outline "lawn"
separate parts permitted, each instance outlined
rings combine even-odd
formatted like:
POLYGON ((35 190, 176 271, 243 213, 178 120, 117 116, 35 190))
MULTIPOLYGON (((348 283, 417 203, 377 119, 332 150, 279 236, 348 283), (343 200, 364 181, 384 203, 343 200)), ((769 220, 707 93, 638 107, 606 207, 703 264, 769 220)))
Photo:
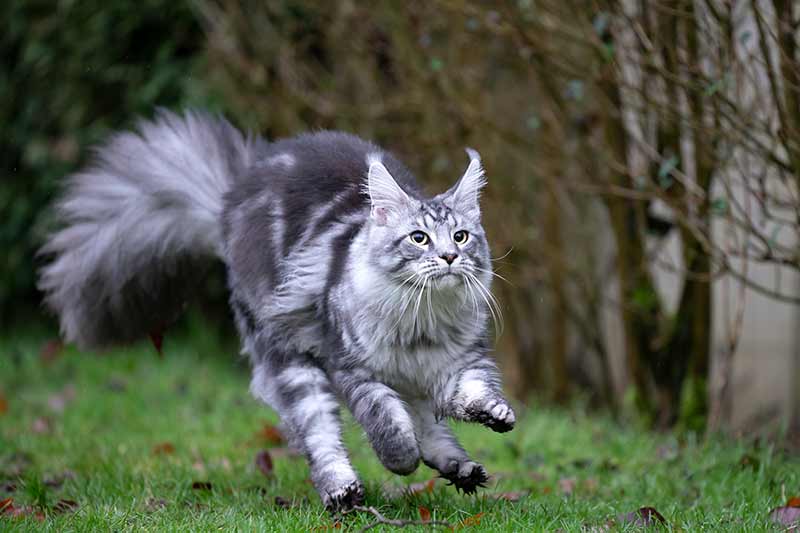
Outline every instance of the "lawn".
MULTIPOLYGON (((338 526, 322 507, 308 479, 307 466, 275 439, 276 415, 249 396, 247 367, 234 351, 197 331, 190 342, 166 338, 162 359, 148 343, 102 355, 46 347, 42 335, 0 340, 0 497, 7 509, 0 513, 0 530, 300 531, 359 530, 375 520, 366 513, 346 515, 338 526)), ((520 408, 517 429, 501 436, 480 427, 461 425, 457 429, 467 449, 496 476, 487 489, 468 497, 441 482, 426 483, 434 474, 424 466, 407 479, 392 475, 380 466, 360 431, 348 421, 348 442, 355 464, 367 486, 367 502, 389 519, 418 520, 422 517, 446 521, 456 529, 498 531, 637 530, 634 512, 643 507, 654 507, 664 518, 668 529, 686 531, 780 531, 769 519, 769 511, 800 493, 800 460, 772 444, 654 433, 619 426, 606 417, 584 413, 583 409, 520 408)), ((387 525, 374 530, 395 530, 387 525)))

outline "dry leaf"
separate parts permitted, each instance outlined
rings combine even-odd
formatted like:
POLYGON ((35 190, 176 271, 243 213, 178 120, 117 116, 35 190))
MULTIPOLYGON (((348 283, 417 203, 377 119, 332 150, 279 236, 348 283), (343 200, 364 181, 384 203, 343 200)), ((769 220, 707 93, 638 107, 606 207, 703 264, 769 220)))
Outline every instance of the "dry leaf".
POLYGON ((8 412, 8 402, 5 396, 1 391, 0 394, 0 415, 2 415, 8 412))
POLYGON ((196 481, 192 483, 192 489, 194 490, 211 491, 212 489, 212 485, 210 482, 204 481, 196 481))
POLYGON ((48 434, 52 432, 52 423, 50 419, 46 417, 37 417, 33 422, 31 426, 31 431, 35 434, 48 434))
POLYGON ((276 496, 275 495, 274 502, 276 506, 284 509, 288 509, 292 507, 292 502, 280 496, 276 496))
POLYGON ((787 507, 796 507, 800 508, 800 497, 792 497, 790 498, 789 498, 786 504, 787 507))
POLYGON ((257 437, 268 444, 276 446, 283 444, 285 440, 279 429, 273 425, 265 423, 259 431, 257 437))
POLYGON ((79 507, 78 503, 72 500, 65 499, 61 499, 53 506, 53 510, 57 513, 62 513, 75 511, 79 507))
POLYGON ((791 506, 787 506, 779 507, 772 510, 769 516, 771 521, 782 526, 791 527, 790 530, 795 531, 800 528, 800 507, 791 506))
POLYGON ((576 478, 563 478, 558 481, 559 490, 566 495, 571 495, 574 491, 576 487, 577 483, 576 478))
POLYGON ((424 522, 429 522, 431 519, 431 514, 430 510, 423 506, 419 506, 418 509, 420 520, 424 522))
POLYGON ((482 517, 485 513, 481 512, 464 519, 454 526, 454 530, 462 529, 468 527, 476 526, 480 525, 482 517))
POLYGON ((175 451, 175 446, 170 442, 163 442, 157 444, 153 446, 152 453, 154 455, 172 455, 175 451))
POLYGON ((148 497, 144 505, 146 512, 152 513, 167 507, 168 503, 166 500, 158 498, 148 497))
POLYGON ((40 360, 45 363, 51 363, 61 355, 64 347, 63 343, 57 339, 52 339, 45 343, 40 350, 40 360))
POLYGON ((263 450, 257 454, 255 459, 255 463, 258 469, 263 475, 267 477, 271 477, 273 473, 273 464, 272 459, 270 455, 266 450, 263 450))
POLYGON ((616 519, 617 523, 623 525, 627 524, 641 527, 667 523, 665 519, 654 507, 642 507, 637 510, 629 513, 618 515, 616 519))
POLYGON ((583 486, 587 492, 595 492, 599 487, 599 481, 595 478, 588 478, 583 481, 583 486))
POLYGON ((149 333, 149 337, 152 343, 158 354, 159 358, 163 358, 163 353, 162 346, 163 348, 164 331, 161 327, 157 330, 149 333))
POLYGON ((69 384, 64 387, 61 392, 49 396, 48 401, 48 405, 50 409, 57 413, 62 413, 68 403, 75 399, 76 395, 76 390, 74 385, 69 384))

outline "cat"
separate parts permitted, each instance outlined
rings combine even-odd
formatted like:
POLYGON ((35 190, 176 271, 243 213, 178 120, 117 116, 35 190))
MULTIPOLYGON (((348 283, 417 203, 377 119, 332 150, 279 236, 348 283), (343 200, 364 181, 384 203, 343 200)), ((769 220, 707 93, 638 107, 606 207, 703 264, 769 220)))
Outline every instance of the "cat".
POLYGON ((350 134, 323 130, 273 142, 243 134, 224 119, 194 110, 178 115, 162 109, 153 120, 141 120, 136 131, 117 133, 97 149, 92 164, 71 176, 55 210, 62 227, 49 236, 41 251, 48 259, 38 281, 48 307, 59 315, 62 336, 84 348, 99 348, 143 337, 175 320, 217 257, 227 266, 231 304, 244 351, 252 362, 251 393, 277 411, 291 444, 307 457, 313 482, 326 508, 345 511, 364 502, 364 490, 341 440, 340 401, 362 426, 378 458, 389 471, 407 476, 422 462, 468 494, 487 481, 486 469, 468 456, 446 423, 446 418, 477 422, 501 433, 513 429, 516 414, 502 394, 498 369, 489 355, 489 324, 496 304, 489 291, 492 275, 490 251, 481 221, 479 198, 486 181, 479 154, 468 148, 469 166, 451 190, 431 198, 424 196, 410 171, 390 152, 350 134))

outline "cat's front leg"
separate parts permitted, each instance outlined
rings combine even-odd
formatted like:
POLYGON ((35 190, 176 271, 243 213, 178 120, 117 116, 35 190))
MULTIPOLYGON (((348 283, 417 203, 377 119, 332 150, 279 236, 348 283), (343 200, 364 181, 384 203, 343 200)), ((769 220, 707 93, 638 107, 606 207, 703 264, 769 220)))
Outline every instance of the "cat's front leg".
POLYGON ((447 398, 443 407, 439 410, 442 414, 461 420, 480 423, 497 432, 506 432, 512 430, 516 421, 514 411, 502 394, 499 373, 493 360, 486 355, 485 351, 477 348, 465 358, 465 364, 456 372, 451 377, 446 388, 447 398))
POLYGON ((368 371, 355 369, 332 371, 332 378, 335 386, 358 422, 362 425, 372 446, 383 465, 396 474, 407 475, 415 471, 419 464, 421 455, 413 421, 405 403, 394 389, 374 379, 368 371))
POLYGON ((438 471, 442 478, 446 479, 458 489, 468 494, 474 493, 478 487, 484 486, 488 479, 488 475, 484 467, 470 458, 467 453, 459 443, 446 421, 437 419, 429 401, 417 400, 412 403, 417 431, 419 437, 423 462, 429 467, 438 471))

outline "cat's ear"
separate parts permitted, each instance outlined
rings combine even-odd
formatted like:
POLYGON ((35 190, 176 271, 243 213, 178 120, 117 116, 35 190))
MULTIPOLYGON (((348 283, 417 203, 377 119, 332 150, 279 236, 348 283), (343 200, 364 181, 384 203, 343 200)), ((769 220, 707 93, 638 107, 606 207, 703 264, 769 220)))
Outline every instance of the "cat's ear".
POLYGON ((382 162, 379 154, 370 154, 366 160, 369 167, 367 179, 367 192, 371 201, 371 215, 378 225, 387 225, 392 218, 400 214, 410 206, 412 201, 408 195, 402 189, 382 162))
POLYGON ((486 185, 487 181, 479 153, 475 150, 470 148, 465 148, 470 160, 469 164, 465 172, 456 185, 445 194, 448 204, 466 215, 478 219, 480 218, 480 210, 479 201, 482 188, 486 185))

